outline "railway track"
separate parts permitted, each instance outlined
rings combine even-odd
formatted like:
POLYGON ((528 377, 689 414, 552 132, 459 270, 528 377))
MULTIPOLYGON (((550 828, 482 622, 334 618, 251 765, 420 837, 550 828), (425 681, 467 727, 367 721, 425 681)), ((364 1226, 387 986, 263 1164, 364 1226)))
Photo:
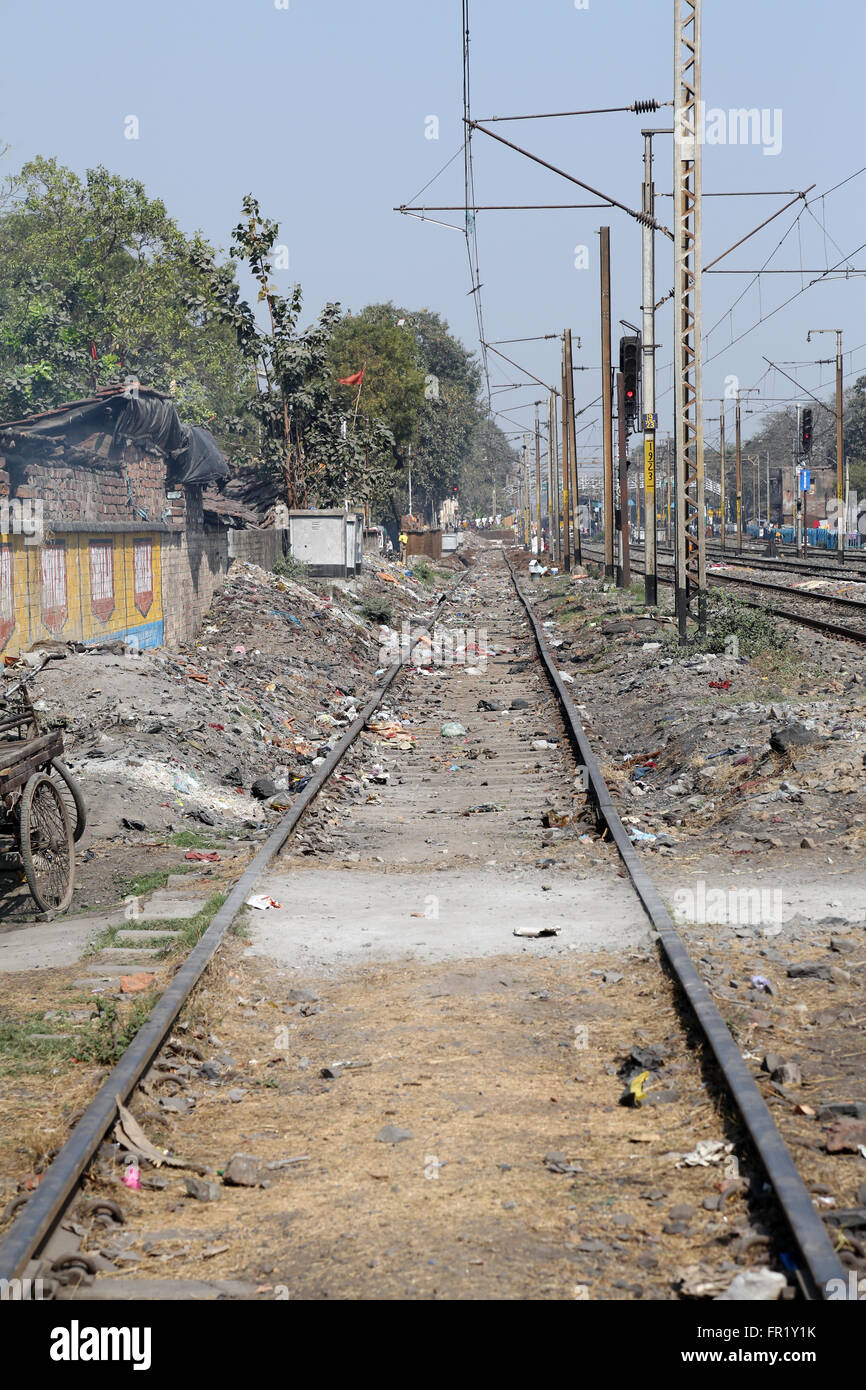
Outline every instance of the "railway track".
MULTIPOLYGON (((81 1233, 95 1218, 113 1226, 111 1191, 96 1181, 97 1198, 84 1203, 81 1186, 118 1118, 118 1103, 130 1104, 138 1086, 167 1044, 181 1012, 254 888, 288 890, 289 902, 284 919, 275 918, 280 951, 300 931, 305 949, 318 920, 313 880, 292 853, 292 835, 304 816, 315 818, 320 795, 338 795, 343 769, 364 758, 363 743, 383 706, 400 704, 404 726, 418 729, 408 764, 395 755, 391 784, 381 798, 352 808, 350 839, 360 863, 345 870, 349 901, 363 906, 365 892, 377 908, 376 921, 397 912, 393 941, 384 926, 373 933, 380 960, 413 954, 414 932, 407 936, 407 909, 432 882, 436 903, 471 886, 464 952, 501 960, 503 926, 546 920, 543 877, 559 870, 559 896, 568 931, 575 930, 575 902, 586 916, 609 916, 600 934, 614 934, 616 920, 630 921, 634 943, 650 930, 661 952, 649 951, 645 968, 656 974, 645 994, 663 994, 665 971, 685 1000, 680 1026, 697 1030, 714 1075, 772 1188, 773 1201, 794 1257, 796 1286, 803 1297, 815 1300, 844 1273, 784 1140, 618 815, 575 705, 508 557, 497 549, 482 554, 474 573, 474 618, 489 631, 472 646, 481 667, 457 664, 420 674, 411 662, 392 665, 356 720, 238 881, 220 911, 178 971, 124 1055, 103 1083, 39 1185, 18 1212, 0 1244, 0 1278, 44 1277, 58 1297, 89 1297, 92 1277, 100 1278, 99 1235, 81 1233), (466 722, 465 739, 445 746, 439 723, 445 716, 466 722), (566 809, 547 813, 539 875, 539 809, 547 799, 566 809), (576 850, 591 841, 581 882, 573 874, 576 850), (369 869, 386 857, 391 858, 373 889, 369 869), (450 857, 457 878, 442 873, 440 853, 450 857), (426 823, 414 840, 408 830, 426 823)), ((561 1043, 551 1043, 553 1061, 538 1062, 539 1039, 524 1043, 512 1021, 497 1022, 498 1002, 480 1009, 474 1024, 481 1047, 469 1050, 462 1035, 440 1043, 441 1057, 423 1053, 425 1085, 441 1060, 440 1082, 432 1081, 434 1107, 443 1107, 449 1087, 470 1086, 508 1057, 500 1086, 525 1078, 528 1091, 519 1095, 528 1115, 512 1102, 503 1106, 496 1143, 512 1141, 520 1158, 538 1126, 536 1086, 568 1088, 561 1043)), ((543 976, 588 995, 573 941, 547 945, 557 969, 543 976)), ((415 1013, 397 1051, 385 1052, 384 1099, 402 1085, 391 1073, 419 1043, 415 1013)), ((438 603, 434 619, 446 631, 466 621, 460 584, 438 603)), ((322 1248, 332 1245, 339 1204, 330 1188, 323 1195, 326 1230, 322 1248)), ((498 1250, 511 1248, 499 1213, 488 1241, 494 1269, 498 1250)), ((291 1125, 308 1100, 305 1096, 280 1102, 281 1121, 291 1125)), ((457 1278, 458 1296, 479 1296, 466 1271, 457 1278)), ((361 1100, 350 1114, 353 1132, 367 1112, 361 1100)), ((526 981, 548 966, 529 957, 526 981)), ((573 1001, 563 997, 564 1017, 573 1016, 573 1001)), ((357 1191, 349 1203, 359 1223, 357 1191)), ((331 967, 343 949, 339 932, 331 967)), ((421 1034, 432 1031, 424 1011, 421 1034)), ((189 1151, 189 1133, 176 1146, 189 1151)))
POLYGON ((708 543, 707 553, 715 558, 741 557, 746 564, 750 556, 760 560, 767 560, 774 564, 815 574, 829 571, 851 577, 866 571, 866 549, 846 550, 844 560, 840 561, 833 550, 823 551, 810 547, 808 554, 804 556, 802 550, 790 544, 778 545, 776 556, 767 556, 767 541, 758 541, 748 545, 744 544, 742 551, 737 550, 734 536, 724 548, 717 542, 708 543))
MULTIPOLYGON (((776 616, 826 635, 861 644, 866 643, 866 602, 844 596, 807 593, 768 581, 722 574, 713 569, 708 575, 708 585, 763 592, 771 595, 784 594, 788 602, 784 608, 768 602, 751 602, 750 606, 762 609, 776 616), (835 617, 825 616, 835 611, 850 619, 846 622, 836 621, 835 617)), ((658 582, 673 586, 674 572, 672 564, 658 566, 658 582)), ((592 563, 604 564, 604 553, 583 545, 583 556, 592 563)), ((764 564, 757 559, 748 563, 752 569, 764 569, 764 564)), ((849 579, 854 577, 849 573, 845 577, 849 579)))
MULTIPOLYGON (((758 568, 783 574, 789 573, 802 574, 834 580, 853 582, 863 581, 866 576, 866 552, 862 552, 861 559, 852 558, 841 563, 830 558, 818 562, 800 555, 780 553, 775 556, 767 555, 765 549, 745 550, 739 552, 731 547, 707 546, 707 556, 715 563, 723 563, 729 566, 758 568)), ((673 552, 665 549, 664 553, 673 557, 673 552)))
MULTIPOLYGON (((728 566, 754 568, 781 573, 798 573, 840 581, 857 582, 866 580, 866 551, 845 553, 850 557, 841 563, 835 560, 830 551, 825 559, 804 558, 800 552, 782 550, 774 556, 767 555, 765 543, 751 548, 744 546, 740 552, 733 543, 724 548, 707 543, 707 560, 728 566)), ((672 565, 674 553, 670 545, 658 545, 657 550, 658 558, 672 565)), ((631 555, 642 554, 644 547, 642 542, 631 541, 631 555)))

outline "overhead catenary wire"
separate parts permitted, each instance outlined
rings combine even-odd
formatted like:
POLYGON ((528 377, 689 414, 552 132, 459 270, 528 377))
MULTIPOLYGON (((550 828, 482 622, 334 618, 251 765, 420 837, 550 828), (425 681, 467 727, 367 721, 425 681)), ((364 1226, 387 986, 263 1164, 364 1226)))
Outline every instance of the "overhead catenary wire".
POLYGON ((590 115, 620 113, 648 114, 674 104, 672 100, 660 101, 651 98, 634 102, 629 105, 573 111, 534 113, 521 115, 491 116, 482 119, 487 123, 499 121, 514 121, 571 117, 590 115))

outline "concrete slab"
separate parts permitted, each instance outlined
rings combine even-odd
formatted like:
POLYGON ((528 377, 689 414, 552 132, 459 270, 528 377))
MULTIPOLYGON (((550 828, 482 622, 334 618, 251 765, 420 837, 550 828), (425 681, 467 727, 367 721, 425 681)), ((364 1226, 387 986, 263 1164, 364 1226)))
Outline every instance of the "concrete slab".
POLYGON ((423 962, 531 953, 560 954, 570 950, 618 949, 646 945, 650 939, 649 923, 629 882, 609 872, 588 881, 534 871, 508 875, 494 869, 385 873, 330 869, 266 875, 256 890, 280 901, 281 908, 248 912, 252 941, 246 955, 269 957, 287 965, 315 972, 404 957, 423 962), (532 939, 514 937, 513 928, 526 925, 560 927, 558 936, 532 939))
POLYGON ((166 888, 155 891, 144 905, 142 914, 137 920, 141 921, 156 920, 185 920, 195 915, 204 905, 210 895, 173 892, 166 888))
POLYGON ((109 963, 113 961, 128 962, 134 959, 143 961, 152 960, 160 954, 158 948, 145 945, 138 949, 124 945, 103 948, 97 958, 101 962, 109 963))
POLYGON ((0 928, 0 973, 7 972, 13 973, 75 964, 92 940, 113 923, 123 919, 122 909, 111 916, 97 916, 89 915, 59 919, 53 922, 7 923, 0 928))
POLYGON ((114 978, 129 974, 144 973, 156 975, 165 963, 142 962, 126 959, 124 962, 99 960, 90 965, 85 964, 85 968, 94 980, 114 978))
POLYGON ((159 943, 181 937, 181 932, 173 929, 157 930, 141 930, 125 929, 116 933, 114 939, 117 944, 127 947, 145 947, 155 943, 159 943))

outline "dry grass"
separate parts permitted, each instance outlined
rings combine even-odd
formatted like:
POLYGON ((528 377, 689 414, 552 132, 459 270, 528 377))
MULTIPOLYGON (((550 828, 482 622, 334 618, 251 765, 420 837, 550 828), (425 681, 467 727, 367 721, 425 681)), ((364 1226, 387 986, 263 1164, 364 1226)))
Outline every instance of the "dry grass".
POLYGON ((290 979, 277 979, 265 963, 243 960, 237 943, 226 948, 195 1000, 197 1045, 209 1054, 225 1049, 236 1061, 236 1073, 223 1085, 193 1084, 197 1107, 167 1127, 151 1098, 138 1098, 133 1110, 156 1141, 217 1171, 239 1150, 266 1162, 306 1154, 309 1162, 264 1174, 274 1185, 254 1190, 225 1188, 217 1205, 186 1198, 182 1177, 170 1173, 166 1191, 121 1194, 138 1252, 147 1255, 130 1273, 175 1278, 245 1278, 268 1291, 282 1283, 293 1297, 570 1298, 583 1285, 591 1298, 672 1297, 676 1270, 696 1258, 730 1260, 727 1233, 747 1212, 741 1201, 725 1216, 700 1211, 687 1237, 663 1234, 670 1206, 686 1201, 698 1209, 719 1178, 718 1170, 676 1169, 672 1153, 691 1149, 698 1138, 724 1138, 726 1124, 718 1094, 702 1075, 699 1054, 683 1033, 671 987, 652 956, 574 955, 555 961, 537 955, 425 967, 406 963, 357 970, 340 981, 320 981, 321 1011, 306 1018, 283 1008, 290 979), (616 1070, 633 1043, 666 1040, 672 1051, 665 1071, 678 1096, 672 1103, 632 1110, 617 1104, 624 1085, 616 1070), (413 1139, 396 1145, 377 1143, 375 1134, 387 1123, 411 1130, 413 1139), (550 1151, 564 1152, 577 1171, 570 1176, 548 1172, 543 1160, 550 1151), (319 1069, 340 1059, 371 1063, 326 1081, 319 1069), (622 984, 605 986, 592 971, 615 968, 627 974, 622 984), (276 1047, 278 1027, 289 1024, 289 1051, 276 1047), (229 1086, 248 1088, 239 1105, 227 1100, 229 1086), (604 1240, 605 1252, 579 1249, 585 1240, 604 1240), (177 1233, 146 1248, 155 1231, 177 1233), (218 1030, 219 1048, 204 1045, 211 1029, 218 1030), (203 1250, 224 1244, 229 1248, 204 1260, 203 1250), (645 1199, 653 1191, 664 1194, 656 1206, 645 1199))

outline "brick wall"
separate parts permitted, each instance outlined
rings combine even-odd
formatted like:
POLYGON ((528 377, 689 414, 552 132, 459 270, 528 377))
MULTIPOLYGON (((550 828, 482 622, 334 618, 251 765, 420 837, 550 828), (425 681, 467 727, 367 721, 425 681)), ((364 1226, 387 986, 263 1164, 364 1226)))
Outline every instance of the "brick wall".
POLYGON ((22 503, 41 502, 44 545, 17 535, 0 539, 0 650, 12 652, 46 636, 87 641, 142 632, 147 645, 162 641, 171 646, 192 641, 233 559, 248 560, 268 569, 289 549, 286 530, 232 530, 205 527, 202 488, 170 485, 166 458, 160 453, 131 443, 112 451, 110 435, 90 440, 87 450, 53 451, 44 461, 37 457, 17 457, 10 452, 0 459, 0 498, 10 495, 22 503), (133 569, 135 534, 151 537, 155 607, 136 599, 133 569), (91 581, 102 582, 90 572, 92 551, 97 542, 112 547, 111 582, 117 601, 91 598, 91 581), (46 608, 46 582, 58 589, 59 597, 46 608), (97 609, 111 607, 111 618, 100 619, 97 609), (43 562, 43 551, 55 558, 43 562), (46 626, 43 609, 50 613, 46 626))
POLYGON ((238 530, 148 531, 146 522, 141 530, 129 528, 56 532, 40 540, 17 533, 0 540, 0 653, 12 655, 42 640, 98 642, 120 638, 146 646, 175 646, 193 641, 216 592, 223 584, 232 559, 248 560, 269 570, 287 548, 286 530, 238 530))
POLYGON ((138 525, 148 521, 179 529, 187 524, 188 502, 193 512, 193 524, 201 524, 201 489, 172 488, 168 485, 166 459, 156 451, 150 452, 135 445, 126 445, 117 453, 103 456, 97 451, 88 451, 86 456, 69 451, 66 459, 55 457, 41 461, 34 458, 20 459, 9 453, 5 460, 12 495, 22 499, 42 500, 45 530, 60 532, 67 525, 130 523, 138 525))
POLYGON ((207 530, 186 530, 162 536, 162 590, 166 645, 173 646, 192 640, 198 631, 214 595, 223 584, 232 560, 248 561, 269 570, 287 550, 287 532, 283 530, 207 530))

